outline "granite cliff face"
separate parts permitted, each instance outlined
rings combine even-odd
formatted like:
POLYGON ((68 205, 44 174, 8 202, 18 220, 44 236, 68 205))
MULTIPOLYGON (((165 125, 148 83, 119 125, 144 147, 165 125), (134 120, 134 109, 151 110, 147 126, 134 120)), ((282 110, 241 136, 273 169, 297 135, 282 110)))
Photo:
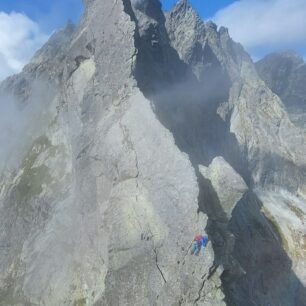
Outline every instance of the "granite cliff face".
POLYGON ((232 41, 226 29, 202 21, 185 0, 180 2, 164 16, 158 0, 143 1, 117 0, 109 1, 87 0, 85 13, 78 27, 68 26, 54 35, 19 75, 8 78, 0 87, 2 103, 16 103, 18 109, 28 120, 20 129, 23 141, 13 141, 1 167, 0 204, 0 305, 305 305, 305 234, 306 162, 304 152, 306 144, 306 131, 292 123, 282 102, 259 77, 251 60, 240 45, 232 41), (189 251, 193 235, 200 233, 209 233, 210 241, 199 257, 192 257, 189 251))

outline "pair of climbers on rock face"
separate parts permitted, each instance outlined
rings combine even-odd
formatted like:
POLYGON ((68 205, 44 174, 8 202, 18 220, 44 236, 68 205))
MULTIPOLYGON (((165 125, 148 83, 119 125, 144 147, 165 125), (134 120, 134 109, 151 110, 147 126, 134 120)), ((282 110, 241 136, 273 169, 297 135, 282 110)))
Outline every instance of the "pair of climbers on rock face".
POLYGON ((202 247, 205 248, 208 241, 208 237, 206 236, 200 235, 196 235, 193 241, 191 248, 191 255, 195 255, 198 256, 200 252, 202 247))

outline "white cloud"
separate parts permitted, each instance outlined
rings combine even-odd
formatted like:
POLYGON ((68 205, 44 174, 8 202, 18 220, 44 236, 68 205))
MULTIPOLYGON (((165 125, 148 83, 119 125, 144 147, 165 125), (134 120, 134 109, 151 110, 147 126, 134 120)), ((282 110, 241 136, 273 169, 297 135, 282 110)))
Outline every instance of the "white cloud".
POLYGON ((219 25, 228 27, 231 35, 236 41, 240 42, 249 50, 257 48, 279 49, 306 48, 306 0, 240 0, 218 11, 212 19, 219 25))
POLYGON ((19 72, 30 59, 36 50, 41 47, 43 43, 47 40, 48 36, 41 31, 37 23, 36 23, 23 14, 13 12, 9 14, 0 11, 0 81, 11 74, 19 72))

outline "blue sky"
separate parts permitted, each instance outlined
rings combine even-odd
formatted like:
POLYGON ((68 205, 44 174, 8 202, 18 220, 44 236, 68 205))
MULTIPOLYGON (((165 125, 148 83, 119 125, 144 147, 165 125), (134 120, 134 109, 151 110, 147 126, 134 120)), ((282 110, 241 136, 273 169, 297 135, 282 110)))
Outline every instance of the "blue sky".
MULTIPOLYGON (((216 12, 234 2, 234 0, 189 0, 192 5, 197 11, 201 16, 202 18, 206 19, 213 16, 216 12)), ((163 7, 166 11, 167 10, 173 6, 176 2, 176 0, 162 0, 163 7)))
MULTIPOLYGON (((219 25, 227 26, 233 39, 241 43, 254 59, 258 59, 271 52, 285 50, 295 50, 306 59, 306 0, 188 0, 204 20, 211 19, 219 25)), ((83 11, 82 0, 0 0, 0 80, 10 74, 20 71, 24 64, 28 62, 34 53, 48 38, 53 31, 65 25, 68 19, 77 23, 83 11)), ((163 8, 167 11, 177 0, 162 0, 163 8)))
MULTIPOLYGON (((82 13, 83 9, 82 0, 54 0, 50 1, 44 0, 2 0, 0 3, 0 10, 9 13, 13 11, 25 13, 30 18, 38 23, 44 31, 51 31, 63 25, 69 19, 77 22, 82 13)), ((203 18, 205 19, 214 15, 220 9, 234 2, 234 0, 191 0, 190 2, 203 18)), ((175 4, 176 0, 161 0, 164 9, 167 10, 175 4)))
POLYGON ((46 32, 51 32, 57 28, 62 26, 70 19, 77 23, 82 13, 83 9, 82 0, 0 0, 0 11, 3 11, 7 13, 11 13, 13 11, 23 13, 27 16, 34 21, 38 23, 42 30, 46 32))

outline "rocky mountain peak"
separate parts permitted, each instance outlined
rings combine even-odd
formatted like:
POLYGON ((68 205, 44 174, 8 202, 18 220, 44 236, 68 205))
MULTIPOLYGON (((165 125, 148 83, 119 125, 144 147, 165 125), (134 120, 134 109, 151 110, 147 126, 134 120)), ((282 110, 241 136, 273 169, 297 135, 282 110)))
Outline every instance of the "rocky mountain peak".
POLYGON ((183 14, 190 10, 192 10, 196 16, 196 12, 193 9, 191 5, 189 4, 188 0, 180 0, 171 8, 171 12, 174 14, 182 13, 183 14))
MULTIPOLYGON (((179 0, 171 9, 170 11, 166 13, 166 16, 168 16, 168 19, 178 23, 184 21, 184 19, 188 19, 189 21, 189 25, 193 24, 198 30, 200 35, 202 30, 203 32, 203 25, 205 25, 207 29, 210 29, 216 32, 217 32, 218 27, 217 26, 214 22, 210 20, 205 22, 196 11, 189 2, 188 0, 179 0)), ((228 32, 227 29, 221 26, 220 28, 221 32, 228 32)))
MULTIPOLYGON (((277 62, 283 66, 283 67, 287 65, 288 69, 295 69, 305 64, 304 60, 300 55, 293 51, 287 50, 289 51, 286 51, 274 53, 269 54, 262 59, 257 62, 256 64, 258 67, 262 66, 266 62, 270 62, 268 63, 273 64, 277 62)), ((289 72, 288 70, 285 72, 289 72)))
MULTIPOLYGON (((306 187, 306 131, 293 124, 281 100, 258 75, 249 56, 240 45, 231 39, 226 29, 202 20, 187 1, 180 1, 165 17, 158 0, 85 0, 86 10, 79 26, 56 33, 36 55, 23 72, 10 78, 0 86, 0 96, 4 105, 13 105, 17 100, 26 101, 30 111, 17 118, 9 128, 14 131, 21 118, 19 146, 8 152, 10 162, 0 174, 0 305, 61 305, 65 306, 144 305, 220 306, 231 305, 259 305, 304 306, 306 300, 305 249, 306 187), (209 242, 197 257, 190 252, 195 234, 209 235, 209 242)), ((8 122, 5 114, 0 121, 8 122)))
POLYGON ((273 53, 269 55, 266 56, 269 57, 275 57, 286 58, 291 60, 295 62, 304 62, 303 58, 296 52, 291 50, 289 50, 285 51, 276 53, 273 53))
POLYGON ((270 87, 272 91, 279 95, 286 107, 292 119, 296 124, 304 126, 305 119, 304 114, 306 110, 306 89, 305 85, 306 77, 306 64, 302 57, 291 51, 285 51, 287 52, 275 53, 268 55, 264 58, 256 63, 256 68, 260 76, 266 83, 270 87))
POLYGON ((173 6, 171 10, 166 13, 166 16, 170 16, 168 18, 169 20, 173 20, 174 22, 178 22, 183 19, 186 18, 189 20, 190 24, 194 24, 201 23, 201 19, 197 12, 195 11, 188 1, 189 0, 180 0, 173 6))
POLYGON ((239 66, 244 62, 249 66, 248 69, 253 70, 250 58, 240 45, 232 40, 227 29, 221 26, 219 30, 216 24, 211 21, 203 21, 188 2, 183 1, 174 6, 170 11, 166 13, 166 25, 172 46, 177 50, 180 57, 183 61, 190 64, 194 67, 193 72, 200 78, 204 73, 202 70, 209 66, 208 59, 213 62, 224 63, 223 67, 227 70, 228 77, 234 79, 239 78, 240 70, 239 66), (208 56, 202 56, 203 52, 208 56))

